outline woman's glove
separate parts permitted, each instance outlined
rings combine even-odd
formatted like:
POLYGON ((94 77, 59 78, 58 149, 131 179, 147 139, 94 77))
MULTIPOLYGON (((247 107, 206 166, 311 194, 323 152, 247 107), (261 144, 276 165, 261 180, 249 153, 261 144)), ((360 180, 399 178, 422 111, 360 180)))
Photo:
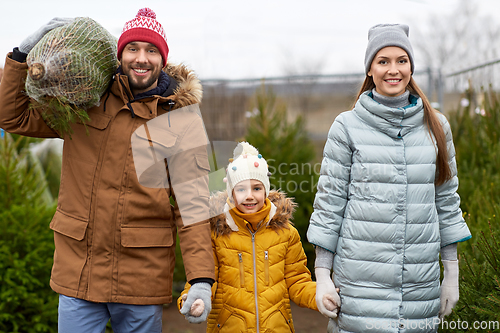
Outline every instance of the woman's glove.
POLYGON ((439 313, 439 317, 441 320, 452 312, 452 308, 455 306, 458 301, 459 297, 459 267, 458 260, 441 260, 443 264, 444 270, 444 275, 443 280, 441 286, 441 292, 440 301, 441 305, 439 313))
POLYGON ((40 28, 22 41, 18 48, 22 53, 28 54, 31 50, 43 37, 46 33, 53 29, 66 24, 74 20, 73 18, 62 18, 56 17, 40 28))
POLYGON ((339 333, 338 320, 337 318, 330 318, 328 324, 327 329, 327 333, 339 333))
POLYGON ((188 291, 187 296, 180 311, 190 323, 201 323, 205 321, 207 317, 211 310, 211 298, 212 292, 210 284, 205 282, 199 282, 193 284, 188 291))
POLYGON ((336 318, 340 307, 340 298, 338 294, 339 289, 335 287, 334 283, 330 277, 330 270, 326 268, 320 267, 315 267, 316 283, 316 303, 319 311, 325 316, 331 318, 336 318))

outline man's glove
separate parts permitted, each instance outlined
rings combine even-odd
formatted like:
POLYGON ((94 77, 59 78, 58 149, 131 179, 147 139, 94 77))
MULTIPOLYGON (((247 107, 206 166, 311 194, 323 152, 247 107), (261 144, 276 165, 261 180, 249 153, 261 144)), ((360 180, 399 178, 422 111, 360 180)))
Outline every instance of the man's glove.
POLYGON ((43 37, 46 33, 53 29, 66 24, 74 20, 73 18, 62 18, 56 17, 40 28, 22 41, 18 48, 22 53, 28 54, 31 50, 43 37))
POLYGON ((205 321, 207 317, 211 310, 211 298, 212 292, 210 284, 205 282, 199 282, 193 284, 189 290, 186 298, 180 311, 190 323, 201 323, 205 321), (204 310, 199 314, 199 309, 204 310), (203 304, 200 303, 201 300, 203 304))
POLYGON ((441 287, 440 303, 441 305, 439 313, 439 317, 441 320, 452 312, 452 308, 455 306, 458 301, 459 297, 459 267, 458 260, 441 260, 443 264, 444 270, 444 275, 441 287))
POLYGON ((325 316, 331 318, 336 318, 340 307, 340 298, 338 294, 338 288, 336 289, 334 284, 330 276, 330 270, 326 268, 320 267, 315 267, 316 283, 317 283, 316 290, 316 303, 319 311, 325 316))

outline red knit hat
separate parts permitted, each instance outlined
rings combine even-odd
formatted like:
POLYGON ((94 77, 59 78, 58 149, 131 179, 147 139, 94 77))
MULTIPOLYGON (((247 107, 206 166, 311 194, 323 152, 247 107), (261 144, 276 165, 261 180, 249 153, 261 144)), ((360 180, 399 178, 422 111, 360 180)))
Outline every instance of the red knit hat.
POLYGON ((120 37, 118 41, 118 48, 117 52, 118 60, 121 60, 122 51, 128 43, 136 41, 147 42, 153 44, 158 48, 163 59, 163 67, 167 66, 166 65, 169 48, 167 44, 166 37, 162 26, 156 19, 156 14, 149 8, 141 8, 138 12, 135 18, 125 23, 120 37))

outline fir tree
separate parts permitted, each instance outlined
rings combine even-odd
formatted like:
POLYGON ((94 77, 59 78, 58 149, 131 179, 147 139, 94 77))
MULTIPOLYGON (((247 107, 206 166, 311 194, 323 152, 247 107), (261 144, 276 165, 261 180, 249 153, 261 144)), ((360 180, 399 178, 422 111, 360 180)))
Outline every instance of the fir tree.
POLYGON ((50 221, 55 209, 55 203, 46 199, 46 182, 38 167, 30 162, 29 153, 27 149, 22 150, 18 155, 17 149, 23 139, 14 140, 8 133, 0 140, 0 227, 1 231, 0 236, 0 332, 57 332, 57 295, 50 289, 49 282, 54 250, 53 239, 53 234, 49 227, 50 221))
MULTIPOLYGON (((465 218, 473 237, 472 239, 459 245, 460 273, 460 298, 452 313, 441 325, 440 332, 500 332, 500 233, 497 228, 500 221, 500 204, 498 200, 500 193, 500 143, 498 131, 500 124, 500 102, 495 92, 482 93, 484 103, 463 108, 450 115, 450 123, 454 136, 460 185, 458 192, 461 198, 461 207, 464 212, 465 218), (474 327, 475 322, 486 326, 474 327), (459 320, 462 325, 458 327, 459 320)), ((473 101, 474 91, 466 91, 466 97, 473 101)))
MULTIPOLYGON (((492 92, 482 94, 483 103, 479 105, 470 105, 450 114, 450 123, 453 132, 456 151, 458 174, 460 185, 458 191, 461 198, 461 207, 464 212, 470 213, 471 218, 468 222, 471 231, 488 231, 488 226, 487 222, 494 214, 498 214, 498 199, 500 195, 500 136, 499 132, 500 124, 500 101, 497 94, 492 92)), ((466 91, 467 99, 473 100, 474 91, 466 91)))
MULTIPOLYGON (((499 240, 500 234, 498 231, 493 231, 490 224, 490 228, 487 232, 481 231, 477 238, 476 244, 472 246, 472 252, 463 252, 460 257, 460 299, 452 313, 441 325, 441 332, 476 332, 480 329, 486 332, 500 332, 500 244, 499 240), (478 324, 486 326, 480 327, 473 327, 478 324), (459 322, 463 324, 457 326, 459 322)), ((495 216, 494 224, 498 225, 500 219, 495 216)))
POLYGON ((293 223, 300 233, 302 242, 308 258, 309 269, 313 272, 314 256, 314 251, 311 244, 307 242, 306 234, 312 209, 318 177, 319 164, 315 165, 315 156, 314 147, 305 129, 305 121, 300 115, 293 121, 289 121, 286 105, 277 101, 276 93, 262 84, 256 93, 254 102, 256 111, 254 116, 250 118, 247 130, 246 141, 255 146, 267 161, 272 174, 270 178, 271 184, 271 189, 278 189, 286 193, 288 197, 293 197, 298 206, 294 215, 293 223))

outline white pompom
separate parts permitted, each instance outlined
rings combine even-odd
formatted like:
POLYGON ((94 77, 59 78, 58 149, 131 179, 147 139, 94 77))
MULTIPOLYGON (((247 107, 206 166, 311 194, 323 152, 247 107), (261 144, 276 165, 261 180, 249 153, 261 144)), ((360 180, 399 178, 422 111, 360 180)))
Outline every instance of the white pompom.
POLYGON ((243 142, 238 143, 236 147, 233 152, 233 158, 235 159, 241 155, 246 154, 257 156, 259 154, 257 149, 248 143, 243 141, 243 142))

